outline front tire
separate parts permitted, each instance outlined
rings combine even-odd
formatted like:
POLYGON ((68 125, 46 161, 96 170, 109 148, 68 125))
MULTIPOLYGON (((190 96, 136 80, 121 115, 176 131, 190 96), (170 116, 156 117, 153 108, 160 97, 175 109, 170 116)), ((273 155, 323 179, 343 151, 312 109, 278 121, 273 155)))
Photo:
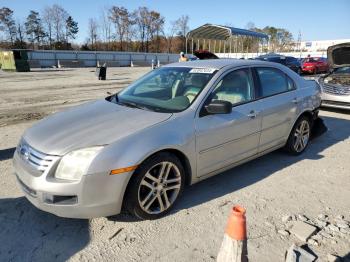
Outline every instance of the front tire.
POLYGON ((309 142, 311 133, 311 122, 309 118, 305 116, 301 116, 297 121, 292 129, 292 130, 286 143, 285 148, 288 152, 294 155, 298 155, 302 153, 306 148, 309 142))
POLYGON ((130 213, 138 218, 147 220, 160 218, 169 212, 181 194, 185 184, 185 172, 180 160, 172 154, 166 152, 162 152, 152 156, 143 162, 135 172, 133 176, 130 180, 128 188, 124 199, 125 206, 130 213))

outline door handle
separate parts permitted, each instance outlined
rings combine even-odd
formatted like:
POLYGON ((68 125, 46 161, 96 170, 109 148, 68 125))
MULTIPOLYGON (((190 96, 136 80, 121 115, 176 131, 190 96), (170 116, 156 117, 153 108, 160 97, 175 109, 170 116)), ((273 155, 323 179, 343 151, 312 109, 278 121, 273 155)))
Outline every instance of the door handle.
POLYGON ((253 110, 251 110, 249 114, 247 116, 253 119, 257 117, 258 113, 257 111, 253 110))

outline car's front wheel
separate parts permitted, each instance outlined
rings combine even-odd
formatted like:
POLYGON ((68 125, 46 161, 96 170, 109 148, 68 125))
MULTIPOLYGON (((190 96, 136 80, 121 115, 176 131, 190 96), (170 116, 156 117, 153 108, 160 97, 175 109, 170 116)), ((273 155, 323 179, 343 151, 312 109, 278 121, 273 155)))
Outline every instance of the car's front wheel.
POLYGON ((303 116, 298 119, 293 128, 286 143, 285 148, 288 152, 292 154, 297 155, 301 154, 306 148, 309 142, 311 133, 311 123, 309 118, 305 116, 303 116))
POLYGON ((131 214, 143 219, 155 219, 167 214, 182 192, 185 184, 185 178, 184 169, 179 159, 174 155, 166 152, 162 152, 152 156, 143 162, 137 170, 131 179, 125 196, 124 202, 126 207, 131 214))

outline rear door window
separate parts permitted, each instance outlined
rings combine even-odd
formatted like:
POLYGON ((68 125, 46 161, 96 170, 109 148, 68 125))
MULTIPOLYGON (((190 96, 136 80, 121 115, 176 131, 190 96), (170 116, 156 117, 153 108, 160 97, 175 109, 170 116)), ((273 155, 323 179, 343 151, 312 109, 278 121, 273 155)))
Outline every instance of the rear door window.
POLYGON ((260 96, 262 97, 266 97, 270 96, 289 91, 295 89, 295 87, 294 83, 286 74, 279 70, 275 68, 256 68, 256 70, 260 83, 260 96))

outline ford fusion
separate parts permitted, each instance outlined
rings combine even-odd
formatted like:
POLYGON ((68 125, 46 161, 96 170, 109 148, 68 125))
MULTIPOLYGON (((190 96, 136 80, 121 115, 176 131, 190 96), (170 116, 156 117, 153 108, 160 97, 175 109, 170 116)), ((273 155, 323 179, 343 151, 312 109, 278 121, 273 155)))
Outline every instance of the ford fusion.
POLYGON ((328 60, 332 70, 330 73, 324 76, 320 77, 318 81, 321 87, 322 91, 322 106, 327 107, 339 108, 344 109, 350 109, 350 43, 343 43, 328 48, 327 53, 328 60))
POLYGON ((316 81, 306 81, 285 66, 274 63, 252 60, 215 59, 171 64, 152 71, 120 92, 106 98, 71 108, 40 121, 25 131, 16 149, 13 160, 18 183, 28 200, 39 209, 64 217, 79 218, 88 218, 118 214, 124 208, 141 219, 155 219, 169 212, 181 194, 185 186, 192 184, 282 147, 292 154, 301 154, 308 145, 312 124, 317 115, 320 104, 320 90, 316 81))

